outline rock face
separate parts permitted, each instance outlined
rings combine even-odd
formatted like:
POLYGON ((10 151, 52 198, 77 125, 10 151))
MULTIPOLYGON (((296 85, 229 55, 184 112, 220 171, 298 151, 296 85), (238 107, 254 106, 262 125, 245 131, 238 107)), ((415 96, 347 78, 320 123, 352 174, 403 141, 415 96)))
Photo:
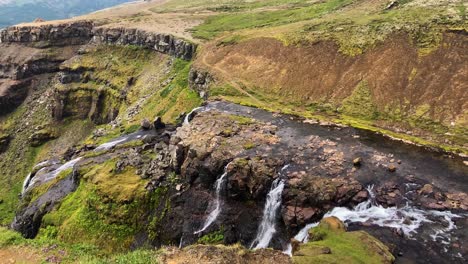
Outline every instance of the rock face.
POLYGON ((191 60, 193 57, 196 49, 196 45, 184 40, 175 37, 171 35, 165 34, 152 33, 137 29, 115 28, 109 28, 102 27, 93 29, 93 42, 98 43, 103 43, 117 45, 134 45, 144 47, 187 60, 191 60))
POLYGON ((95 43, 99 44, 126 45, 134 45, 151 49, 163 53, 187 60, 191 60, 195 53, 197 46, 185 40, 177 38, 172 35, 166 34, 159 34, 137 29, 94 27, 93 21, 78 21, 69 23, 44 25, 40 26, 18 26, 8 28, 0 31, 0 43, 15 43, 30 44, 41 47, 72 45, 82 45, 87 43, 91 40, 95 43))
MULTIPOLYGON (((73 172, 71 174, 57 184, 51 187, 47 192, 28 204, 26 207, 19 209, 11 226, 15 230, 21 233, 25 238, 34 238, 37 234, 41 225, 42 217, 47 213, 51 211, 54 207, 58 203, 71 192, 75 191, 78 186, 79 182, 77 173, 73 172)), ((30 197, 26 197, 25 200, 31 199, 30 197)))
POLYGON ((32 26, 10 27, 4 30, 0 31, 0 43, 41 43, 45 46, 53 46, 74 45, 85 44, 91 39, 92 33, 93 23, 89 21, 79 21, 75 22, 54 25, 54 24, 38 26, 32 26))
POLYGON ((215 81, 213 76, 208 72, 200 69, 192 68, 189 73, 189 84, 190 88, 198 92, 201 98, 208 98, 210 85, 215 81))

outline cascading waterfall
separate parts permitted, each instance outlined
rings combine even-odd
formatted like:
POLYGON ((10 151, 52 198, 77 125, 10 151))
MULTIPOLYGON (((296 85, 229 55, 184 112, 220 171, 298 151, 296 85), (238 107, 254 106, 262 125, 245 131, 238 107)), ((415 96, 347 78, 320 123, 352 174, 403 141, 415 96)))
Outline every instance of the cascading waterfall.
POLYGON ((192 117, 195 112, 203 108, 204 107, 199 107, 195 108, 189 113, 185 116, 184 121, 184 125, 188 125, 193 117, 192 117))
POLYGON ((224 186, 227 179, 227 175, 228 175, 227 169, 230 163, 225 167, 224 172, 220 178, 218 178, 215 184, 216 188, 216 193, 214 205, 213 210, 211 211, 202 228, 194 233, 194 234, 198 234, 204 231, 216 220, 219 215, 221 211, 222 202, 221 199, 221 192, 224 186))
MULTIPOLYGON (((74 167, 74 165, 82 159, 81 157, 74 159, 67 162, 56 169, 48 173, 36 177, 40 172, 46 168, 47 167, 45 167, 41 169, 33 175, 32 173, 29 174, 25 180, 23 186, 23 190, 22 194, 23 194, 31 188, 36 183, 40 181, 43 182, 47 182, 57 177, 61 172, 74 167)), ((39 167, 39 164, 34 167, 37 168, 39 167)))
MULTIPOLYGON (((401 208, 393 207, 389 207, 385 208, 375 202, 375 195, 373 191, 373 186, 369 186, 367 189, 370 196, 370 199, 357 205, 354 209, 349 209, 345 207, 337 207, 324 215, 324 218, 334 216, 346 223, 364 223, 382 227, 395 228, 401 230, 410 239, 424 223, 429 223, 434 224, 436 219, 443 223, 441 228, 431 230, 434 232, 430 236, 435 242, 439 242, 443 244, 449 244, 451 239, 449 232, 457 227, 452 219, 464 217, 448 211, 423 210, 407 205, 401 208)), ((319 222, 306 225, 294 238, 299 241, 304 243, 308 242, 309 235, 308 232, 311 228, 316 227, 319 222)), ((291 255, 290 244, 284 253, 291 255)))
POLYGON ((394 207, 388 207, 386 208, 374 202, 375 193, 373 193, 372 186, 368 187, 368 189, 371 199, 368 200, 359 204, 352 210, 344 207, 337 207, 323 216, 326 217, 334 216, 345 222, 357 222, 366 223, 383 227, 395 228, 401 230, 408 238, 417 233, 417 229, 421 227, 425 223, 435 223, 435 219, 446 224, 448 227, 442 227, 439 229, 434 229, 435 235, 432 236, 434 241, 437 241, 438 237, 443 242, 450 239, 447 233, 456 227, 452 219, 463 217, 448 211, 422 210, 409 205, 400 208, 394 207), (444 236, 439 236, 440 234, 444 234, 444 236))
MULTIPOLYGON (((255 238, 250 247, 255 249, 266 248, 269 244, 273 236, 276 232, 276 228, 277 214, 281 205, 282 199, 282 193, 285 185, 283 180, 279 176, 273 183, 270 191, 267 196, 267 199, 263 213, 262 221, 257 232, 256 238, 255 238)), ((290 165, 285 165, 281 170, 279 174, 281 175, 283 171, 290 165)))
POLYGON ((111 142, 104 143, 99 146, 95 149, 93 150, 96 152, 102 151, 106 150, 106 151, 119 144, 127 140, 129 138, 127 137, 123 137, 118 139, 110 141, 111 142))

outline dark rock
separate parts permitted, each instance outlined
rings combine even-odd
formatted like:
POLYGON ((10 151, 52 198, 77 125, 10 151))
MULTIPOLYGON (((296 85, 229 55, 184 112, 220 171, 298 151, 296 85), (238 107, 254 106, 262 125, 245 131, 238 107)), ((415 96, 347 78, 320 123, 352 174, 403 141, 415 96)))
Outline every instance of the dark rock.
POLYGON ((153 122, 154 129, 159 130, 157 129, 162 129, 166 127, 165 123, 163 122, 161 116, 160 118, 159 116, 155 118, 153 122))
MULTIPOLYGON (((56 204, 60 203, 60 201, 70 193, 75 191, 79 183, 79 176, 77 171, 75 171, 51 187, 43 194, 33 201, 32 203, 28 204, 19 211, 17 213, 11 226, 15 230, 21 233, 26 238, 34 238, 37 234, 41 225, 43 216, 52 210, 56 204)), ((22 198, 26 200, 28 198, 22 198)))
POLYGON ((1 134, 0 132, 0 153, 4 152, 8 147, 10 141, 10 137, 9 135, 1 134))

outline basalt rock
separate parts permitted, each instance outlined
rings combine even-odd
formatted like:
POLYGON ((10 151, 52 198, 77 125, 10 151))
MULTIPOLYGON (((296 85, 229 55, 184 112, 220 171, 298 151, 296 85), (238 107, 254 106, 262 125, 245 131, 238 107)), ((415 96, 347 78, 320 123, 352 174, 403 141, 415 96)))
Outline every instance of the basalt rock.
POLYGON ((35 44, 41 46, 53 46, 76 45, 81 45, 87 43, 92 37, 92 33, 93 23, 89 21, 79 21, 75 22, 58 24, 52 24, 37 26, 13 26, 0 31, 0 43, 12 43, 35 44))
POLYGON ((172 35, 166 34, 159 34, 137 29, 119 28, 110 28, 100 27, 98 28, 94 28, 92 32, 93 38, 93 42, 98 43, 102 43, 118 45, 134 45, 151 49, 180 58, 187 60, 191 60, 195 53, 196 45, 185 40, 177 38, 172 35))
POLYGON ((201 98, 208 98, 208 94, 210 86, 214 83, 214 79, 213 77, 209 72, 194 68, 192 68, 189 73, 189 87, 194 90, 198 92, 201 98))
POLYGON ((353 179, 349 178, 334 178, 332 179, 309 175, 300 175, 291 177, 288 182, 288 187, 284 190, 282 215, 284 221, 287 226, 292 227, 302 226, 320 218, 325 213, 333 207, 364 201, 367 197, 362 195, 363 187, 360 183, 353 179))
MULTIPOLYGON (((21 233, 26 238, 34 238, 37 234, 41 225, 42 219, 44 215, 51 211, 54 207, 58 203, 69 194, 75 191, 79 184, 78 173, 75 171, 62 180, 50 187, 48 191, 30 203, 19 209, 11 226, 15 230, 21 233)), ((26 203, 29 198, 27 192, 25 197, 23 197, 23 203, 26 203)))

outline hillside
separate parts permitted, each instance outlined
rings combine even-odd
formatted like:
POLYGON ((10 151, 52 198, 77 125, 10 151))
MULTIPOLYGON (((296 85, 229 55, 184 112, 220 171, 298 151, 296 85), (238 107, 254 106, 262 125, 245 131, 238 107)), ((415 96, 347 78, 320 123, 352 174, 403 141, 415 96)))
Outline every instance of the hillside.
MULTIPOLYGON (((84 13, 126 1, 75 2, 46 2, 73 18, 43 17, 48 21, 23 23, 0 30, 0 187, 6 191, 0 192, 0 258, 20 263, 364 263, 464 263, 468 254, 468 81, 467 2, 459 0, 158 0, 134 2, 87 14, 84 13)), ((23 19, 3 5, 40 11, 36 1, 0 1, 0 18, 23 19)))

